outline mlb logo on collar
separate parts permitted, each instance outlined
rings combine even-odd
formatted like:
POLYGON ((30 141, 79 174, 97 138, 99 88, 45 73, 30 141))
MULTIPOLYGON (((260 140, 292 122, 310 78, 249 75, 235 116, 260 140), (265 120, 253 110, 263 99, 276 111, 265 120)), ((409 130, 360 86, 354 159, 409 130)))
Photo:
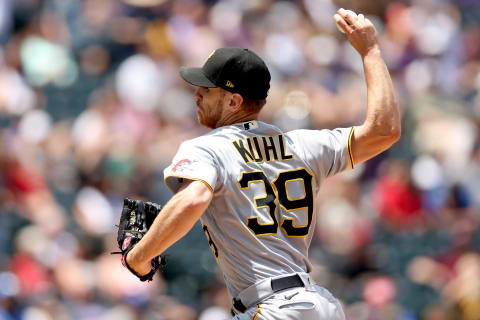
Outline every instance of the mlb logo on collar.
POLYGON ((244 130, 249 130, 258 128, 258 125, 256 121, 251 121, 243 123, 243 126, 244 130))

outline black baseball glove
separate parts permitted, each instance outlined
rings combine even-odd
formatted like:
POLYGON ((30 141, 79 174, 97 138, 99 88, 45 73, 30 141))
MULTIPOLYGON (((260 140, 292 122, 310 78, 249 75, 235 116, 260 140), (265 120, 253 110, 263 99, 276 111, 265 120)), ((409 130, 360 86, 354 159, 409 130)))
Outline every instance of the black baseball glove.
POLYGON ((154 220, 160 211, 162 207, 155 203, 149 202, 145 202, 138 200, 133 200, 125 198, 119 225, 118 228, 117 241, 120 251, 121 252, 112 252, 112 254, 122 254, 122 263, 125 267, 142 281, 151 281, 155 273, 158 269, 166 264, 165 258, 161 256, 157 256, 151 260, 151 269, 148 274, 141 276, 127 264, 126 257, 130 250, 141 240, 153 223, 154 220))

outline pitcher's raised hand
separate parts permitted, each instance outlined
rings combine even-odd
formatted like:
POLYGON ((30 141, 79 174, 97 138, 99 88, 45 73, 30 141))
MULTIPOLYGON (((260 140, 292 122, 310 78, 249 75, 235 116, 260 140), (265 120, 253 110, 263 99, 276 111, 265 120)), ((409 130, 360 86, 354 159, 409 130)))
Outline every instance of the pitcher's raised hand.
POLYGON ((337 24, 346 34, 351 44, 362 57, 368 54, 372 50, 378 50, 378 44, 377 33, 373 23, 362 14, 357 15, 352 11, 340 8, 334 16, 334 18, 337 24))

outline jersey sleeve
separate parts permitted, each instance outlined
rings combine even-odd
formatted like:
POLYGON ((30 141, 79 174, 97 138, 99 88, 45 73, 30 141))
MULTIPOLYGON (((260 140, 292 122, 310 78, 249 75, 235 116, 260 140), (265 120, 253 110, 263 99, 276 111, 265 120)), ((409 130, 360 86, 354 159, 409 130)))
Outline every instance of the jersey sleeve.
POLYGON ((190 141, 182 143, 172 162, 164 171, 164 178, 166 186, 174 193, 178 191, 184 179, 187 179, 200 181, 207 185, 213 194, 214 191, 218 175, 217 165, 216 167, 213 155, 208 149, 190 141))
POLYGON ((340 128, 332 130, 297 130, 293 131, 296 142, 296 147, 300 148, 304 153, 306 162, 310 165, 317 175, 324 178, 328 177, 345 170, 354 168, 354 162, 351 150, 351 141, 354 130, 354 126, 350 128, 340 128))

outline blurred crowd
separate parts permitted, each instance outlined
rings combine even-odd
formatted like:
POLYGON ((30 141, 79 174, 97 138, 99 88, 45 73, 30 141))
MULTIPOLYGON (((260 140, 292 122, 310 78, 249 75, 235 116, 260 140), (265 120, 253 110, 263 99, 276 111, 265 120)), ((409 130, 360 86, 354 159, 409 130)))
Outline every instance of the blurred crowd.
POLYGON ((473 0, 293 0, 1 0, 0 5, 0 320, 102 319, 222 320, 228 317, 231 301, 199 225, 167 252, 168 267, 150 283, 140 283, 121 266, 116 250, 116 228, 124 196, 165 203, 172 195, 164 186, 162 173, 182 141, 207 132, 197 124, 192 89, 178 75, 178 66, 200 66, 213 49, 224 46, 249 47, 265 59, 272 73, 271 89, 261 120, 273 123, 283 129, 345 127, 362 123, 367 103, 361 60, 336 27, 332 17, 339 6, 367 14, 377 28, 383 55, 391 72, 402 109, 403 137, 392 149, 349 172, 330 178, 323 187, 318 202, 319 214, 310 256, 315 266, 312 277, 342 300, 348 320, 480 320, 480 2, 473 0))

